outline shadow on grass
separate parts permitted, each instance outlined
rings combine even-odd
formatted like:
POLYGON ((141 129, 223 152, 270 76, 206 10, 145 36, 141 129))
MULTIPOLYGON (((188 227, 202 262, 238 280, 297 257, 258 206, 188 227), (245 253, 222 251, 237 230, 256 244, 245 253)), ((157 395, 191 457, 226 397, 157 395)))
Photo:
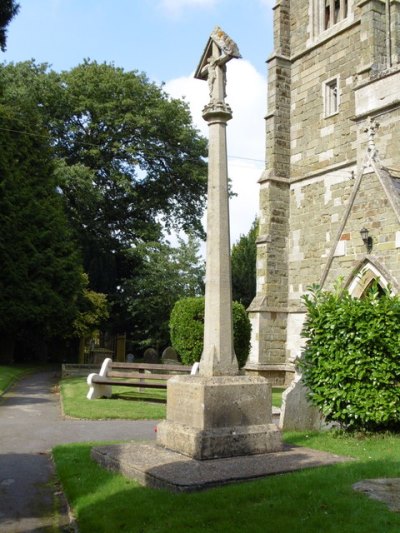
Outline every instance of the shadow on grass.
POLYGON ((105 471, 90 459, 90 444, 58 447, 54 451, 58 472, 77 518, 81 533, 111 531, 153 533, 174 531, 211 532, 228 530, 232 532, 278 532, 295 531, 311 533, 329 532, 352 533, 380 532, 393 533, 400 531, 400 514, 389 512, 384 504, 371 500, 351 488, 354 483, 367 478, 400 476, 400 467, 398 461, 391 459, 357 461, 296 472, 212 489, 201 493, 179 494, 143 487, 133 480, 105 471))
POLYGON ((134 396, 125 395, 124 393, 117 393, 112 395, 111 399, 117 399, 132 402, 146 402, 155 403, 166 404, 166 399, 159 398, 148 396, 144 397, 134 396))

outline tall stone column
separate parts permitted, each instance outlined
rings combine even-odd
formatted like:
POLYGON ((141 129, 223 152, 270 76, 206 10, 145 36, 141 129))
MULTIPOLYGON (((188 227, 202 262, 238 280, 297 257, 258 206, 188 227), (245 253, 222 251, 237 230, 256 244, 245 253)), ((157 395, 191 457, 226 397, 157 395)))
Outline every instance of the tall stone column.
POLYGON ((203 117, 209 124, 208 218, 207 225, 206 283, 204 345, 199 374, 192 376, 175 376, 168 381, 167 396, 167 419, 158 425, 157 434, 158 444, 196 459, 208 459, 271 452, 281 449, 280 432, 272 422, 272 405, 271 386, 263 377, 239 375, 238 365, 233 346, 232 309, 227 166, 226 125, 232 116, 229 106, 225 103, 226 63, 231 59, 240 55, 236 45, 218 26, 212 33, 196 71, 196 77, 208 81, 210 100, 203 110, 203 117))
POLYGON ((234 375, 238 374, 238 365, 233 345, 232 306, 232 289, 230 255, 228 184, 226 129, 227 121, 233 117, 228 105, 223 102, 224 81, 219 86, 219 99, 214 101, 211 93, 211 102, 203 109, 203 118, 208 122, 209 128, 208 190, 206 269, 205 313, 204 336, 204 347, 200 367, 200 374, 205 376, 234 375))

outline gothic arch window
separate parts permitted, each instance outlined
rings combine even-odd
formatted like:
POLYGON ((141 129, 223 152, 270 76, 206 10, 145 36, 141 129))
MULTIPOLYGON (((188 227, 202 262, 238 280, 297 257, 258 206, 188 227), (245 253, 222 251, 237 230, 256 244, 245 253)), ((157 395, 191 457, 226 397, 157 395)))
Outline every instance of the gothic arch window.
POLYGON ((378 284, 378 292, 383 293, 385 289, 389 287, 389 281, 385 275, 373 264, 369 262, 364 263, 360 270, 352 277, 351 281, 347 284, 349 293, 356 298, 361 298, 366 295, 376 281, 378 284))

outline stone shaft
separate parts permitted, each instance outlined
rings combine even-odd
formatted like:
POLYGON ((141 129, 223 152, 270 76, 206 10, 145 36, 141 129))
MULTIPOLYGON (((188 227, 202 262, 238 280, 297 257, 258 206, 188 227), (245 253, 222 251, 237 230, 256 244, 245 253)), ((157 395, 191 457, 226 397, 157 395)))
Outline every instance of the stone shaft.
POLYGON ((200 374, 205 376, 234 375, 238 373, 238 366, 233 346, 231 269, 230 256, 229 216, 227 162, 226 123, 231 117, 230 108, 224 104, 220 104, 206 106, 203 116, 209 124, 209 164, 208 187, 207 238, 205 312, 204 341, 204 348, 200 366, 200 374))

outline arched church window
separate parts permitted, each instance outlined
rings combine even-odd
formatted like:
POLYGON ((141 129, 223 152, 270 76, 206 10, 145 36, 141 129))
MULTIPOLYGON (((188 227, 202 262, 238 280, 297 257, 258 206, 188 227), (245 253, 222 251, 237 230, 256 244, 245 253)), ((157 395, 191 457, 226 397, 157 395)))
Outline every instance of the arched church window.
POLYGON ((365 298, 372 290, 376 290, 378 294, 378 297, 381 297, 385 295, 385 290, 382 286, 377 279, 372 279, 366 287, 360 296, 360 298, 365 298))

